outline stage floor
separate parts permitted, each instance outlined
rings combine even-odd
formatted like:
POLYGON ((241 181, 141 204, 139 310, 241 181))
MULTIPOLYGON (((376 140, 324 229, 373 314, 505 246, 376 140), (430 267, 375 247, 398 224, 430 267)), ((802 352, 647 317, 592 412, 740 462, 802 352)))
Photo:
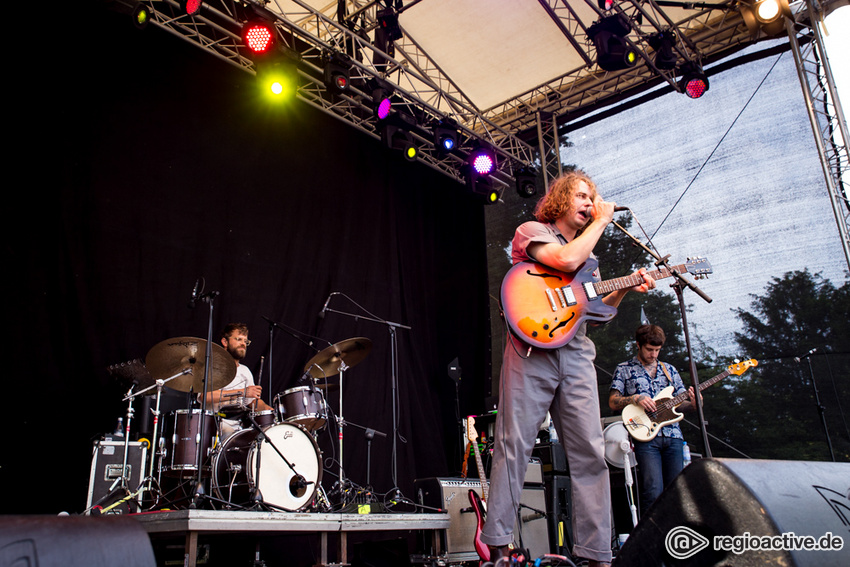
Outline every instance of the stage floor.
POLYGON ((448 514, 440 513, 416 514, 412 513, 376 514, 291 513, 277 512, 195 510, 141 512, 131 516, 141 523, 153 541, 180 538, 185 540, 183 565, 193 567, 197 565, 199 537, 233 534, 249 534, 260 537, 268 537, 277 534, 316 534, 319 539, 319 566, 348 565, 348 534, 364 532, 430 532, 431 542, 435 555, 443 553, 441 546, 450 523, 448 514), (329 563, 328 538, 329 534, 340 534, 336 560, 329 563))

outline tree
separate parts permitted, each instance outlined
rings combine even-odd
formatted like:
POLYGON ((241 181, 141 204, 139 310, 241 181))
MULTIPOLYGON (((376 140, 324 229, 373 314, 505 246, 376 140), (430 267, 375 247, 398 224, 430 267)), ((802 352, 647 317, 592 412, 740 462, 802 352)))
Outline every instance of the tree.
MULTIPOLYGON (((837 461, 850 461, 850 437, 843 412, 850 406, 850 358, 846 349, 850 341, 850 281, 838 288, 820 276, 803 269, 773 278, 761 296, 754 295, 750 310, 735 310, 744 328, 734 336, 742 352, 759 361, 759 366, 736 379, 729 379, 721 392, 717 392, 706 406, 706 416, 711 425, 711 431, 751 457, 798 460, 830 460, 830 455, 818 408, 814 399, 813 377, 818 390, 837 461), (803 356, 813 348, 818 350, 809 358, 803 356)), ((719 448, 716 456, 735 456, 719 448)))

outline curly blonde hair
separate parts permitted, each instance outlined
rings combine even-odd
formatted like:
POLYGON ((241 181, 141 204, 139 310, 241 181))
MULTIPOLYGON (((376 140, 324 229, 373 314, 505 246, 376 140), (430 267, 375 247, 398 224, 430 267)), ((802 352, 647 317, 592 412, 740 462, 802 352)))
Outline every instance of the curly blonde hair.
POLYGON ((538 203, 535 209, 534 215, 539 222, 552 223, 563 216, 571 212, 573 196, 580 182, 584 181, 587 185, 591 192, 591 198, 596 196, 596 188, 595 184, 584 171, 576 169, 563 174, 552 181, 546 194, 538 203))

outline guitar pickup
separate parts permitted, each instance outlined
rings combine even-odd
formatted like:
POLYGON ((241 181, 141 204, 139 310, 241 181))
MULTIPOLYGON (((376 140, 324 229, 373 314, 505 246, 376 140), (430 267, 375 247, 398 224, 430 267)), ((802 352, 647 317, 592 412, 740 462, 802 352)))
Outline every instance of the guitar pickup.
POLYGON ((557 307, 555 301, 554 296, 551 289, 547 288, 545 291, 552 311, 555 312, 557 311, 557 307))
POLYGON ((574 293, 570 286, 566 286, 558 289, 565 298, 566 306, 573 306, 578 303, 574 293))
POLYGON ((589 300, 594 300, 598 298, 598 294, 596 292, 592 282, 583 282, 582 285, 585 292, 589 300))

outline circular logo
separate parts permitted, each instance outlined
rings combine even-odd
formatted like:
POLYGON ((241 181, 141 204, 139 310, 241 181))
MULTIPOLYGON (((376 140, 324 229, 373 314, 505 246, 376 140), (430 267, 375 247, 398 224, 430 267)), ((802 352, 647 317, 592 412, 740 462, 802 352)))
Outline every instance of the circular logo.
POLYGON ((674 558, 680 560, 689 558, 695 555, 704 549, 709 545, 709 540, 697 532, 685 526, 678 526, 669 531, 664 541, 667 552, 674 558))

